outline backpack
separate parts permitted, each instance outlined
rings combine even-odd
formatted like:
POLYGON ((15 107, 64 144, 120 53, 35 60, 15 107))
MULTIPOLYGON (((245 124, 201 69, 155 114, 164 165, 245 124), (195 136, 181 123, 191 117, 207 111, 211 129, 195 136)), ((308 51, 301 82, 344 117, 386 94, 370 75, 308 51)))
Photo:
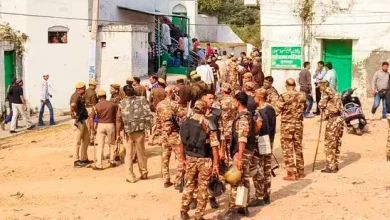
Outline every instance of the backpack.
POLYGON ((153 117, 150 109, 145 97, 128 97, 120 102, 120 106, 122 107, 122 119, 124 124, 124 128, 125 132, 129 134, 135 132, 147 130, 152 128, 153 117))

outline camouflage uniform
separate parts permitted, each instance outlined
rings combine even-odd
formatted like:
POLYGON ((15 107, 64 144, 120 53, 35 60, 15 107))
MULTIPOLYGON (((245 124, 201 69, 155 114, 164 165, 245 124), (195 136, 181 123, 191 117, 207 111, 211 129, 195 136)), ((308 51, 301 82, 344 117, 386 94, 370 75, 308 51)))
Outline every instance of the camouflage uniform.
POLYGON ((270 104, 274 107, 275 107, 279 98, 279 94, 275 88, 273 87, 265 89, 267 90, 267 98, 266 102, 270 104))
POLYGON ((302 150, 303 122, 303 113, 306 108, 306 96, 304 93, 296 91, 295 89, 291 89, 281 95, 275 107, 275 110, 277 115, 281 114, 281 146, 283 150, 283 155, 287 171, 288 176, 295 176, 295 171, 299 174, 297 176, 304 175, 304 162, 302 150), (296 162, 294 162, 294 151, 295 153, 296 162))
POLYGON ((180 147, 179 149, 181 143, 179 137, 178 128, 173 124, 172 119, 174 118, 177 120, 179 113, 179 104, 175 101, 171 100, 167 97, 162 101, 157 104, 156 109, 156 113, 157 129, 159 132, 159 141, 161 145, 162 149, 162 171, 163 175, 164 183, 170 183, 169 164, 170 159, 172 151, 174 152, 178 161, 178 165, 175 179, 174 184, 178 185, 180 182, 183 169, 180 154, 180 147))
POLYGON ((321 109, 326 109, 325 113, 327 117, 329 117, 325 130, 325 143, 326 163, 326 167, 333 170, 338 170, 338 161, 340 154, 341 140, 343 135, 344 125, 344 121, 341 115, 343 108, 340 96, 333 88, 327 87, 322 93, 322 97, 320 101, 319 105, 321 109))
MULTIPOLYGON (((247 145, 242 156, 242 177, 240 181, 236 185, 232 185, 230 194, 229 209, 231 210, 236 207, 235 203, 236 199, 237 191, 238 186, 242 185, 248 189, 247 201, 249 204, 250 194, 250 178, 251 180, 250 171, 250 165, 252 160, 253 152, 247 149, 248 147, 247 145)), ((248 143, 248 137, 250 133, 250 120, 247 115, 241 115, 234 124, 234 121, 232 126, 235 126, 235 130, 238 134, 238 143, 248 143)), ((238 152, 233 155, 233 163, 237 165, 238 156, 238 152)))
MULTIPOLYGON (((253 178, 253 183, 256 191, 254 196, 258 199, 263 199, 265 195, 270 195, 271 191, 271 182, 272 160, 272 153, 270 154, 264 155, 254 154, 252 161, 251 167, 254 166, 258 166, 258 171, 254 177, 253 178)), ((265 102, 262 106, 258 107, 257 111, 259 112, 262 109, 271 105, 265 102)), ((273 146, 273 141, 271 137, 270 136, 271 146, 272 148, 273 146)), ((268 123, 268 119, 263 121, 263 124, 268 123)))
MULTIPOLYGON (((197 188, 197 207, 195 213, 195 219, 200 218, 204 215, 204 213, 207 203, 209 195, 207 188, 208 179, 210 178, 212 169, 212 158, 199 158, 186 155, 186 182, 182 198, 182 202, 181 211, 187 213, 189 210, 189 205, 194 197, 194 194, 197 188)), ((202 124, 202 128, 207 129, 203 131, 209 135, 209 142, 212 148, 219 146, 219 142, 217 137, 217 133, 209 130, 209 125, 210 121, 204 118, 204 115, 196 113, 190 118, 200 121, 203 117, 202 124)), ((198 103, 204 103, 201 107, 206 108, 206 102, 198 102, 194 104, 197 106, 202 105, 198 103)))
MULTIPOLYGON (((141 175, 144 176, 148 174, 147 167, 147 157, 145 149, 145 130, 151 129, 153 118, 152 113, 147 102, 146 98, 142 96, 137 97, 127 97, 120 102, 116 116, 116 121, 118 124, 117 128, 119 127, 124 128, 125 138, 125 146, 126 150, 125 161, 126 177, 127 181, 131 182, 135 182, 135 176, 133 170, 133 157, 136 153, 138 164, 139 170, 141 175)), ((121 129, 116 130, 117 136, 121 129)))
POLYGON ((223 144, 224 145, 220 147, 225 147, 227 153, 228 152, 230 151, 230 144, 232 137, 232 127, 234 119, 237 114, 237 110, 234 105, 234 99, 230 96, 223 96, 222 100, 221 101, 221 115, 222 123, 220 128, 221 130, 221 140, 223 144))
POLYGON ((238 64, 237 63, 232 61, 232 62, 229 63, 228 68, 228 73, 229 83, 231 86, 233 96, 237 91, 238 91, 240 87, 238 83, 238 73, 237 68, 238 64))

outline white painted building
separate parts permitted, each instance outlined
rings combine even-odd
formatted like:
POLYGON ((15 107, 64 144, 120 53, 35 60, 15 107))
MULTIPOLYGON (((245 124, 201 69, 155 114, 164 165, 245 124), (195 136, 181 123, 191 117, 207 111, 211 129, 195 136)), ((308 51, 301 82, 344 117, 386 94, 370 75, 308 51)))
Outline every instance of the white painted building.
POLYGON ((297 78, 300 68, 304 61, 310 61, 312 65, 312 75, 315 70, 317 62, 321 60, 332 62, 337 73, 339 90, 343 90, 349 87, 357 88, 356 94, 365 100, 369 95, 371 80, 375 71, 381 69, 381 62, 390 60, 390 31, 390 15, 385 8, 390 2, 390 0, 333 0, 315 1, 313 7, 314 11, 312 24, 303 32, 301 19, 297 16, 298 8, 297 1, 277 0, 261 0, 261 8, 263 68, 266 75, 272 75, 275 79, 275 85, 281 93, 284 89, 285 79, 289 77, 297 78), (301 59, 297 59, 292 56, 283 57, 281 53, 291 54, 292 47, 300 47, 302 52, 299 56, 299 50, 294 50, 301 59), (297 68, 287 68, 282 66, 281 62, 297 68), (300 61, 299 67, 293 64, 300 61), (276 47, 284 47, 280 50, 276 47), (302 37, 304 32, 306 37, 302 37))

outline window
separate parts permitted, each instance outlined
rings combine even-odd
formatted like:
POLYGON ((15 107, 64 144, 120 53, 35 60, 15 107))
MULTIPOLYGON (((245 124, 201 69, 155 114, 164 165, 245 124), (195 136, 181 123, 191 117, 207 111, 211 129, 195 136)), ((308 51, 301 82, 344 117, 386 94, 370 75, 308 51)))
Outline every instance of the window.
POLYGON ((67 33, 68 35, 69 28, 61 26, 55 26, 48 29, 48 43, 51 44, 64 44, 68 43, 68 38, 67 33))

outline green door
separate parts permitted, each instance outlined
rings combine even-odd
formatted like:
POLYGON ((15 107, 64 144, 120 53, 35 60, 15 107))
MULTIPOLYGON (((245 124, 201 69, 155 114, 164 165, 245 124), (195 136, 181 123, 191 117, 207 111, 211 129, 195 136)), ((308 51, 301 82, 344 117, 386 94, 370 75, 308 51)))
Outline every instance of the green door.
POLYGON ((8 86, 12 84, 12 80, 15 76, 15 51, 5 51, 4 53, 4 57, 5 83, 5 87, 4 89, 6 93, 7 91, 8 86))
POLYGON ((352 40, 323 40, 323 56, 324 62, 330 62, 333 64, 333 68, 336 72, 337 80, 337 91, 341 92, 347 89, 350 89, 352 85, 352 40))
MULTIPOLYGON (((187 19, 182 17, 177 17, 173 16, 172 18, 172 22, 175 26, 179 28, 182 33, 187 33, 188 35, 187 26, 187 19)), ((187 15, 182 14, 178 14, 178 15, 185 16, 187 15)))

